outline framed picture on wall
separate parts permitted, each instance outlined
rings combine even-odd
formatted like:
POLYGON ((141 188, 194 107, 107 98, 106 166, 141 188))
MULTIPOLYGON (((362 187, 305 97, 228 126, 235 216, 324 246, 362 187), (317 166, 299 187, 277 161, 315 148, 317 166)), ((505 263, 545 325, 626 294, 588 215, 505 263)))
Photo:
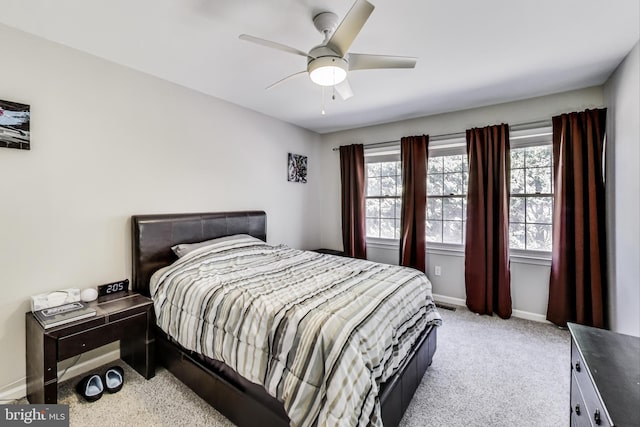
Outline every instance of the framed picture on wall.
POLYGON ((307 156, 289 153, 288 156, 288 181, 292 182, 296 182, 307 183, 307 156))
POLYGON ((30 106, 23 104, 8 101, 0 100, 0 147, 15 148, 19 149, 30 150, 30 106))

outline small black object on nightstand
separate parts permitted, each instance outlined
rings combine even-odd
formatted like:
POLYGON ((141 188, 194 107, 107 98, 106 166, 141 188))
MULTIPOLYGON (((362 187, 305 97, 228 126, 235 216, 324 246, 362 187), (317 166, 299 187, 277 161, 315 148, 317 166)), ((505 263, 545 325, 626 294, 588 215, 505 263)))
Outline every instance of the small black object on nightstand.
POLYGON ((319 249, 315 249, 314 252, 339 256, 348 256, 342 251, 341 251, 330 249, 323 248, 319 249))

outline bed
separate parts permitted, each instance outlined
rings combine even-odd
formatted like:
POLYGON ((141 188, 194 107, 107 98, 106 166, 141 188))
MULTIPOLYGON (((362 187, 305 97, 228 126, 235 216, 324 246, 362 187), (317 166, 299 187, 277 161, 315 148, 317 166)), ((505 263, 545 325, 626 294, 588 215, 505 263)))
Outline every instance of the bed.
MULTIPOLYGON (((158 361, 174 375, 238 426, 288 426, 291 422, 284 403, 268 394, 264 386, 248 380, 226 364, 185 347, 173 336, 158 327, 156 333, 156 355, 158 361)), ((132 289, 147 296, 151 295, 150 285, 153 274, 159 270, 170 270, 177 259, 171 247, 179 244, 200 242, 220 237, 245 234, 266 243, 266 214, 261 211, 141 215, 132 217, 132 289)), ((415 333, 410 350, 402 359, 400 366, 380 384, 376 394, 379 401, 379 413, 385 427, 398 425, 425 371, 431 363, 436 347, 437 322, 433 322, 415 333)), ((310 254, 284 248, 285 253, 291 253, 310 262, 326 261, 338 265, 346 263, 331 255, 310 254), (328 260, 320 260, 316 257, 333 257, 328 260)), ((264 245, 254 244, 256 248, 271 251, 264 245)))

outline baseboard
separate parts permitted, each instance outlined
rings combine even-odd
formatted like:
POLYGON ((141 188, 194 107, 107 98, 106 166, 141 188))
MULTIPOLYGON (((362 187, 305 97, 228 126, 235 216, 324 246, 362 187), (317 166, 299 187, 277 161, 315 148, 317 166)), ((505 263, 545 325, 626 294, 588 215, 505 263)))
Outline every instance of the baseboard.
POLYGON ((519 310, 514 309, 512 312, 513 317, 516 317, 537 322, 551 324, 553 323, 546 319, 546 315, 537 313, 530 312, 519 310))
POLYGON ((458 298, 446 296, 445 295, 433 294, 433 298, 435 302, 441 302, 447 304, 463 307, 467 307, 466 306, 465 300, 458 298))
MULTIPOLYGON (((552 324, 547 319, 546 321, 546 316, 542 314, 534 313, 526 311, 513 309, 512 312, 512 316, 519 318, 538 322, 543 323, 552 324)), ((435 294, 433 294, 433 297, 436 302, 441 302, 447 304, 459 306, 466 307, 466 303, 464 299, 435 294)))
MULTIPOLYGON (((68 368, 63 377, 59 378, 59 382, 72 378, 78 375, 119 359, 120 357, 120 351, 116 349, 84 361, 80 361, 76 364, 68 368)), ((5 390, 4 387, 0 387, 0 403, 20 399, 26 396, 26 377, 17 381, 18 384, 5 390)), ((59 371, 64 373, 64 368, 59 371)))

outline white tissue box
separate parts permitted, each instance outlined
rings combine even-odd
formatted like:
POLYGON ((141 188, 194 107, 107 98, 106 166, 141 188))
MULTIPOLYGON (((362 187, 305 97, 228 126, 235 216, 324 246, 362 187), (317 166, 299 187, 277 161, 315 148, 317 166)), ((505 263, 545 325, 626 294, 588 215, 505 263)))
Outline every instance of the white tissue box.
POLYGON ((69 303, 80 301, 80 289, 76 288, 71 288, 69 289, 59 290, 36 295, 31 297, 31 311, 33 312, 48 308, 54 307, 69 303))

